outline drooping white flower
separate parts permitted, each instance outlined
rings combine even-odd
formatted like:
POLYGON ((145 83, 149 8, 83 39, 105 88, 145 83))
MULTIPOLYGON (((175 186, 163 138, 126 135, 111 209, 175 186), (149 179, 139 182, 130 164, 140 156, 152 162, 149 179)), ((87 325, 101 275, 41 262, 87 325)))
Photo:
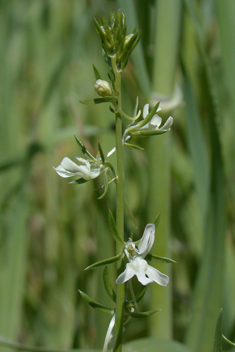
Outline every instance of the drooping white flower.
MULTIPOLYGON (((162 127, 160 127, 160 126, 162 122, 162 118, 157 114, 155 114, 152 118, 147 124, 142 127, 142 129, 157 130, 164 131, 168 131, 171 127, 173 123, 173 118, 174 117, 170 116, 162 127)), ((146 104, 143 109, 143 118, 145 119, 149 114, 149 104, 146 104)), ((161 110, 161 108, 159 106, 156 112, 162 111, 161 110)))
POLYGON ((162 286, 166 286, 169 281, 169 277, 148 264, 146 260, 144 259, 151 249, 153 245, 155 237, 155 224, 148 224, 145 228, 144 233, 139 243, 138 248, 130 241, 126 242, 125 252, 127 257, 129 261, 124 272, 120 274, 116 281, 117 285, 123 283, 129 280, 136 275, 138 280, 142 285, 146 285, 150 283, 155 282, 162 286))
POLYGON ((83 158, 77 157, 76 159, 80 162, 80 166, 67 157, 65 157, 62 161, 60 165, 58 167, 54 168, 55 170, 61 177, 66 178, 74 176, 78 176, 78 179, 83 179, 87 181, 95 178, 99 176, 101 172, 102 166, 102 165, 99 160, 96 159, 96 162, 92 161, 89 161, 83 158))

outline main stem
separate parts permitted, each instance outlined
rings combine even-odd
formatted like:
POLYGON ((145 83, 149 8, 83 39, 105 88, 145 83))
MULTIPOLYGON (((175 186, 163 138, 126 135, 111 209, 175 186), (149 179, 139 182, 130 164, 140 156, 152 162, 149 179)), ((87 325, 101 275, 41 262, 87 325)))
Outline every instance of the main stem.
MULTIPOLYGON (((119 234, 120 238, 124 239, 124 160, 123 155, 122 132, 122 121, 120 113, 116 113, 116 141, 117 163, 117 173, 116 188, 117 192, 116 205, 116 222, 117 230, 119 234)), ((116 294, 116 308, 115 331, 115 341, 114 352, 122 352, 122 343, 123 321, 124 309, 125 289, 124 284, 118 284, 116 294)), ((112 61, 113 69, 115 76, 115 88, 118 95, 118 106, 120 112, 122 108, 121 103, 121 73, 117 70, 116 63, 116 57, 112 61)), ((117 268, 117 276, 123 271, 122 265, 122 261, 118 261, 117 268)), ((118 254, 123 250, 122 244, 116 242, 116 253, 118 254)))

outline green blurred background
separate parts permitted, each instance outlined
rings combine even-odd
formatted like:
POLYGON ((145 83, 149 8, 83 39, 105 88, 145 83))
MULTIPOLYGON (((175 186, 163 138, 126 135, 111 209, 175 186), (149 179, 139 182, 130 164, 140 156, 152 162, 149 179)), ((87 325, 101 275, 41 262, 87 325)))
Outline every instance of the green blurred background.
MULTIPOLYGON (((126 179, 125 194, 135 219, 135 224, 127 209, 125 234, 128 239, 133 226, 135 239, 141 238, 146 222, 153 222, 157 214, 161 212, 161 219, 156 234, 154 253, 171 257, 177 261, 176 265, 159 264, 157 268, 170 275, 171 283, 167 289, 153 285, 148 289, 141 306, 143 310, 161 308, 161 312, 151 319, 132 321, 125 326, 125 341, 147 336, 155 336, 184 342, 195 351, 212 351, 215 323, 221 306, 224 310, 223 332, 230 340, 235 340, 235 255, 235 141, 234 137, 235 125, 235 2, 231 0, 122 0, 118 1, 98 0, 0 0, 0 7, 0 287, 0 335, 26 344, 56 348, 98 348, 102 346, 110 318, 95 311, 84 303, 78 293, 78 288, 104 304, 113 305, 102 287, 102 270, 83 272, 89 264, 114 254, 115 248, 108 229, 107 210, 115 211, 115 186, 111 184, 108 194, 103 200, 99 200, 101 180, 78 186, 72 185, 57 175, 53 169, 66 155, 75 161, 75 156, 81 156, 73 136, 78 135, 90 151, 96 155, 99 141, 106 154, 115 144, 114 119, 106 104, 93 106, 84 106, 78 101, 95 97, 93 63, 107 80, 106 68, 102 58, 101 44, 94 27, 93 18, 108 17, 111 10, 122 9, 127 17, 128 34, 136 25, 142 32, 142 38, 123 74, 123 107, 131 115, 138 94, 141 110, 146 102, 155 103, 161 95, 163 120, 171 114, 175 118, 171 133, 140 142, 146 152, 125 149, 126 179)), ((109 272, 115 282, 115 269, 112 265, 109 272)), ((115 164, 115 156, 110 160, 115 164)))

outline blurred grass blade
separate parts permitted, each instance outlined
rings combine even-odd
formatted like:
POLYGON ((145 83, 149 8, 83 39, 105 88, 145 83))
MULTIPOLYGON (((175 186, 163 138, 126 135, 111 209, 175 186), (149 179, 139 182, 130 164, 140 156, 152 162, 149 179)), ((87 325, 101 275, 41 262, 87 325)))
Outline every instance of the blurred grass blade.
POLYGON ((198 108, 195 98, 192 91, 192 87, 189 82, 186 75, 184 78, 184 94, 186 106, 185 107, 186 118, 187 128, 187 138, 190 152, 192 159, 194 169, 195 181, 197 191, 200 204, 201 214, 203 219, 205 218, 208 208, 209 191, 210 183, 210 177, 209 162, 207 146, 205 142, 202 125, 201 124, 198 108))
MULTIPOLYGON (((153 93, 164 94, 171 99, 175 86, 175 72, 178 60, 180 27, 182 2, 181 0, 155 1, 155 28, 154 39, 155 43, 154 50, 154 60, 152 89, 153 93)), ((157 214, 161 212, 161 218, 157 230, 160 236, 153 246, 152 251, 158 253, 163 257, 169 257, 170 213, 171 181, 170 171, 171 165, 171 132, 161 136, 157 136, 149 139, 148 149, 149 167, 148 171, 149 177, 149 197, 148 218, 150 222, 157 214)), ((171 284, 160 291, 156 284, 151 286, 152 299, 150 308, 153 309, 157 306, 161 307, 163 314, 159 315, 154 315, 151 319, 151 335, 157 337, 170 339, 172 336, 172 311, 171 284)), ((170 278, 171 270, 170 265, 165 269, 165 265, 160 263, 158 269, 165 272, 170 278)), ((169 116, 162 116, 165 118, 169 116)))
POLYGON ((12 338, 18 333, 21 321, 21 315, 23 300, 27 262, 28 240, 28 235, 26 229, 26 224, 28 213, 28 205, 27 200, 21 189, 21 192, 15 197, 12 208, 11 219, 9 223, 9 215, 4 222, 8 221, 5 227, 9 229, 5 234, 7 241, 7 249, 5 253, 1 253, 2 258, 1 263, 4 259, 4 264, 1 268, 1 286, 0 319, 0 331, 5 335, 12 338))
POLYGON ((186 0, 187 9, 193 23, 204 69, 204 78, 209 89, 205 91, 207 102, 207 110, 205 116, 208 120, 208 130, 210 139, 211 165, 210 196, 208 206, 208 213, 205 221, 204 234, 205 238, 204 249, 194 293, 194 299, 193 316, 192 321, 187 332, 187 345, 197 352, 207 352, 213 349, 213 338, 217 317, 217 313, 221 306, 222 295, 224 282, 225 235, 226 228, 225 211, 225 202, 224 191, 225 187, 224 180, 224 172, 218 124, 218 105, 215 94, 215 84, 211 66, 205 48, 201 29, 190 1, 186 0))

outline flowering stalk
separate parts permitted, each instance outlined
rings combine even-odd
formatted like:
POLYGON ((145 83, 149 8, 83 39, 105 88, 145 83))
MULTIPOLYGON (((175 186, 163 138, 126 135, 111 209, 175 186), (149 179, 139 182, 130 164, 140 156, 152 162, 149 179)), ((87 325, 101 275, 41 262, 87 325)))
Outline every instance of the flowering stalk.
MULTIPOLYGON (((121 116, 118 111, 116 114, 116 141, 117 163, 117 172, 116 189, 117 193, 116 204, 116 225, 118 233, 120 238, 124 240, 124 163, 123 154, 122 131, 122 121, 121 116)), ((117 286, 116 296, 117 294, 116 303, 115 336, 115 344, 114 351, 121 351, 122 347, 122 342, 123 320, 124 310, 125 290, 124 283, 117 286)), ((117 104, 119 109, 122 110, 121 101, 121 73, 117 69, 115 56, 112 60, 112 65, 113 71, 115 75, 115 89, 118 94, 118 102, 117 104)), ((118 254, 122 251, 123 247, 120 242, 116 242, 116 254, 118 254)), ((122 270, 122 260, 117 263, 117 274, 119 275, 122 270)))
POLYGON ((82 103, 89 104, 111 103, 110 110, 115 114, 116 130, 116 146, 105 156, 99 143, 97 158, 92 155, 77 137, 76 140, 85 158, 77 158, 80 164, 78 165, 68 158, 64 158, 61 163, 55 170, 60 176, 65 178, 74 176, 78 177, 73 183, 81 184, 100 176, 104 175, 103 193, 99 198, 104 197, 107 192, 109 183, 115 181, 116 187, 116 223, 110 210, 109 213, 109 224, 112 236, 116 242, 116 256, 102 260, 89 266, 86 270, 91 270, 101 266, 105 266, 103 276, 104 285, 109 296, 117 306, 110 308, 102 305, 83 292, 79 291, 83 299, 95 309, 113 315, 106 335, 103 352, 106 352, 109 345, 113 345, 113 352, 122 352, 123 317, 139 318, 147 317, 159 311, 158 309, 145 312, 139 312, 137 304, 143 297, 146 289, 142 288, 136 296, 132 287, 131 292, 133 300, 128 300, 125 294, 125 283, 135 276, 143 287, 150 283, 155 282, 165 287, 169 280, 168 276, 149 265, 147 261, 155 260, 166 263, 172 263, 172 260, 149 253, 153 245, 155 237, 155 231, 159 218, 158 216, 153 224, 148 224, 140 241, 134 242, 130 240, 125 243, 124 238, 124 159, 123 146, 142 149, 139 145, 127 143, 132 137, 147 137, 168 132, 172 125, 174 119, 170 116, 161 128, 161 117, 156 113, 160 110, 158 102, 149 113, 149 104, 144 105, 143 118, 139 120, 142 111, 138 109, 138 97, 132 118, 122 111, 121 94, 121 75, 127 63, 128 58, 140 39, 140 32, 135 30, 130 35, 126 35, 125 15, 119 10, 116 15, 112 12, 108 21, 101 17, 102 26, 95 20, 96 29, 102 41, 104 58, 108 66, 108 75, 110 83, 102 79, 100 74, 95 66, 93 66, 96 79, 95 90, 100 97, 90 100, 82 101, 82 103), (110 281, 107 266, 117 261, 116 293, 110 281), (105 159, 116 151, 117 158, 117 170, 115 171, 112 165, 105 159), (132 121, 123 133, 122 117, 132 121), (107 181, 109 176, 111 180, 107 181))

